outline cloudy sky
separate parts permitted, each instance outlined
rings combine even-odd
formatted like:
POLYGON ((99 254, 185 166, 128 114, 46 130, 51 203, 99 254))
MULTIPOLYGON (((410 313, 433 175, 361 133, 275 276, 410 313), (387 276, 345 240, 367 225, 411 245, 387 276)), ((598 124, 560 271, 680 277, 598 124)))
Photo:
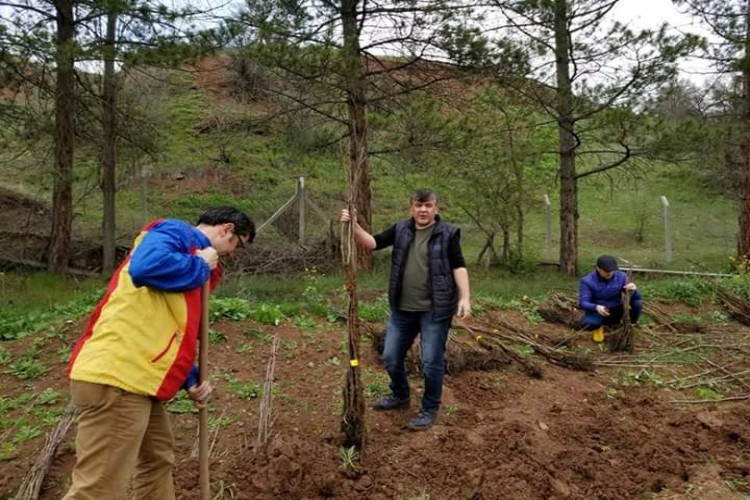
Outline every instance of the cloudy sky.
MULTIPOLYGON (((710 38, 710 34, 704 29, 699 24, 692 16, 683 13, 674 6, 671 0, 621 0, 614 9, 613 15, 622 22, 629 22, 632 27, 655 28, 666 22, 675 30, 682 32, 691 32, 710 38)), ((682 65, 684 78, 700 83, 712 77, 710 68, 708 64, 696 59, 685 61, 682 65)))

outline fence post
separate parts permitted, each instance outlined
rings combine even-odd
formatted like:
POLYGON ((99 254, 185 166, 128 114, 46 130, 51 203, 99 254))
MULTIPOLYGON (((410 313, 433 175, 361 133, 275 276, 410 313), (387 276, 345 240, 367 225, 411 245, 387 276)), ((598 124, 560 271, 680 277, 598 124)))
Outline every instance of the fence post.
POLYGON ((306 226, 305 217, 305 202, 306 197, 304 181, 304 177, 299 177, 297 184, 297 191, 296 195, 298 199, 299 205, 299 218, 298 241, 299 245, 304 245, 305 239, 305 224, 306 226))
POLYGON ((659 198, 663 208, 663 219, 664 235, 665 249, 666 259, 667 263, 671 263, 673 255, 672 252, 672 239, 670 223, 669 204, 668 200, 664 195, 659 198))
POLYGON ((140 195, 140 209, 141 227, 145 225, 148 221, 148 178, 150 174, 150 169, 148 164, 141 164, 140 173, 141 186, 140 195))
POLYGON ((545 249, 544 253, 545 255, 545 259, 552 260, 552 239, 551 216, 551 204, 550 199, 548 194, 544 194, 543 199, 544 203, 545 223, 545 249))

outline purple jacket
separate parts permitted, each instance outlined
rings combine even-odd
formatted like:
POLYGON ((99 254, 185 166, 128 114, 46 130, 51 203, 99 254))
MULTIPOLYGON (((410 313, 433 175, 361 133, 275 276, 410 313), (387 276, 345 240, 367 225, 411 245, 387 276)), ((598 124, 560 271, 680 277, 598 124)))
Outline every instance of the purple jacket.
MULTIPOLYGON (((594 270, 580 279, 579 290, 579 307, 585 311, 595 311, 596 305, 601 305, 610 308, 622 305, 621 291, 628 282, 627 276, 622 270, 615 271, 614 275, 608 280, 601 279, 596 270, 594 270)), ((640 292, 636 290, 633 294, 631 299, 641 299, 640 292)))

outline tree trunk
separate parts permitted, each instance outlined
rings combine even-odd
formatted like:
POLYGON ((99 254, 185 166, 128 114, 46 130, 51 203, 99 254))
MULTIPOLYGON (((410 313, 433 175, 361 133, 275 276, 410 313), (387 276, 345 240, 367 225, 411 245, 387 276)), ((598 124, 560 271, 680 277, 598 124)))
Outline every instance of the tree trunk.
POLYGON ((577 181, 575 177, 575 147, 572 84, 570 76, 570 33, 568 29, 568 10, 567 0, 555 0, 555 43, 557 87, 556 91, 558 120, 560 187, 560 271, 569 275, 575 275, 577 271, 578 249, 578 234, 577 181))
POLYGON ((745 13, 746 17, 745 52, 742 62, 743 100, 743 133, 740 147, 741 155, 739 178, 739 231, 738 252, 740 258, 750 256, 750 4, 748 2, 745 13))
POLYGON ((73 0, 55 0, 57 33, 56 42, 56 72, 55 127, 53 173, 53 189, 52 226, 48 258, 48 269, 52 271, 64 271, 68 266, 72 219, 72 199, 75 101, 74 56, 75 38, 73 12, 73 0))
MULTIPOLYGON (((349 210, 356 209, 361 223, 368 231, 371 225, 369 184, 367 154, 367 133, 366 100, 363 82, 356 8, 357 0, 341 0, 341 11, 344 42, 343 56, 347 86, 349 121, 349 157, 351 196, 349 210)), ((349 299, 347 331, 350 364, 344 389, 344 407, 341 426, 345 436, 345 447, 356 447, 360 452, 360 458, 364 448, 366 432, 364 398, 359 362, 360 343, 359 322, 356 282, 356 264, 371 270, 372 264, 371 252, 357 252, 351 223, 347 225, 347 234, 346 243, 350 251, 342 252, 346 259, 345 266, 349 299)))
POLYGON ((523 261, 524 255, 524 214, 522 205, 519 199, 519 202, 516 207, 517 215, 517 219, 516 236, 517 240, 516 253, 516 258, 519 262, 523 261))
POLYGON ((115 198, 116 188, 116 106, 117 88, 115 70, 115 44, 117 17, 117 12, 113 10, 108 14, 104 52, 103 100, 103 119, 101 161, 101 186, 103 197, 103 213, 102 226, 103 248, 102 273, 110 274, 114 271, 116 244, 115 238, 116 224, 116 202, 115 198))
MULTIPOLYGON (((366 107, 367 103, 363 78, 363 70, 360 52, 359 32, 356 8, 357 0, 342 0, 341 4, 342 24, 344 42, 345 72, 346 70, 349 122, 349 152, 350 180, 360 224, 366 230, 371 231, 371 198, 368 161, 367 124, 366 107)), ((358 259, 359 266, 368 270, 372 268, 372 257, 370 252, 360 252, 358 259)))
POLYGON ((514 170, 516 185, 516 192, 522 195, 518 196, 515 203, 516 217, 516 243, 517 241, 515 259, 519 262, 523 261, 524 253, 524 202, 523 198, 524 188, 524 169, 522 164, 518 161, 514 161, 514 170))

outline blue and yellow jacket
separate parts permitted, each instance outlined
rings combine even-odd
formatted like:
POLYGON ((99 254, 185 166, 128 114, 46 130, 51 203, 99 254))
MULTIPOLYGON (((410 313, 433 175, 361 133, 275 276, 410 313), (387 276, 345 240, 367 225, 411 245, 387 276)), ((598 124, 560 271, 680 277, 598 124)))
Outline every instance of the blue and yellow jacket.
POLYGON ((210 242, 204 234, 186 222, 171 219, 155 221, 147 225, 136 239, 132 251, 113 276, 105 294, 93 312, 85 331, 74 346, 69 363, 69 379, 118 387, 132 393, 156 397, 159 401, 171 399, 186 381, 195 361, 201 310, 201 286, 210 277, 212 290, 221 276, 220 266, 211 272, 207 263, 195 254, 196 250, 210 246, 210 242))

